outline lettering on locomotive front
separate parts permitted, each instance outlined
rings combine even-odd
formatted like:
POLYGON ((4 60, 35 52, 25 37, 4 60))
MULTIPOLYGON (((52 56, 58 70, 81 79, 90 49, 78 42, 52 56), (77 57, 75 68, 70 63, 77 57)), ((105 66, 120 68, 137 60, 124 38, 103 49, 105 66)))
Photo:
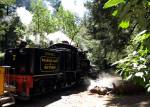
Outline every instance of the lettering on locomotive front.
POLYGON ((57 70, 58 62, 58 58, 54 56, 53 57, 51 56, 52 57, 46 56, 41 56, 40 66, 41 70, 41 72, 53 72, 57 70))

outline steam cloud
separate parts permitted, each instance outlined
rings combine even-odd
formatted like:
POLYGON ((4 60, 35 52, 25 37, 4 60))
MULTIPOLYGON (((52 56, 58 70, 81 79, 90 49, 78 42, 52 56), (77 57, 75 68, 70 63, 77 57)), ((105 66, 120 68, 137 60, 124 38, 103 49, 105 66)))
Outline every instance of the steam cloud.
POLYGON ((26 26, 27 26, 31 23, 32 19, 32 15, 33 16, 28 10, 27 11, 25 7, 17 7, 16 12, 18 16, 19 18, 20 16, 20 21, 26 26))

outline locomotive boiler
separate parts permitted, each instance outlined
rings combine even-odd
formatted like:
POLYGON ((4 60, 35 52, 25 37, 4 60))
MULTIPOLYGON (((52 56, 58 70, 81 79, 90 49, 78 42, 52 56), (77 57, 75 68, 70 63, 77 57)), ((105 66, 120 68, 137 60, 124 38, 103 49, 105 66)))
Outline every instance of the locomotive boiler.
POLYGON ((51 46, 47 49, 35 48, 19 48, 7 49, 5 53, 5 65, 10 66, 12 67, 9 71, 9 75, 7 76, 9 79, 9 83, 7 84, 14 85, 16 88, 16 92, 14 93, 13 94, 22 99, 29 99, 33 96, 51 91, 56 89, 60 89, 64 87, 69 86, 75 83, 78 83, 81 79, 85 77, 85 76, 88 72, 90 68, 90 62, 87 58, 84 52, 79 49, 78 48, 71 45, 62 43, 58 43, 51 46))

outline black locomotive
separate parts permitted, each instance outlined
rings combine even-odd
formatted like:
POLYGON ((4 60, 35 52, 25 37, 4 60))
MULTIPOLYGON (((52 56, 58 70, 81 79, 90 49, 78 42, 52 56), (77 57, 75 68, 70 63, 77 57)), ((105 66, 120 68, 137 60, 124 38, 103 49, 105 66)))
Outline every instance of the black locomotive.
POLYGON ((72 84, 77 83, 87 74, 90 69, 90 62, 87 58, 84 52, 75 47, 71 45, 62 43, 58 43, 51 46, 47 49, 35 48, 18 48, 10 49, 6 50, 5 57, 5 65, 10 66, 11 66, 10 73, 7 77, 8 77, 10 82, 8 83, 11 85, 15 85, 16 87, 16 91, 14 94, 24 99, 28 99, 32 96, 50 91, 71 85, 72 84))

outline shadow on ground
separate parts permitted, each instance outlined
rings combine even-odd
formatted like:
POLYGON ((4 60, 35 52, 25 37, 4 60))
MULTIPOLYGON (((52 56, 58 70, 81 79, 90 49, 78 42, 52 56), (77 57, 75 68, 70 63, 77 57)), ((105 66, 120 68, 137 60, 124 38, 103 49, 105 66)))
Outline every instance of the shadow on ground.
POLYGON ((143 95, 139 95, 125 96, 116 96, 109 99, 107 99, 107 103, 106 106, 108 107, 112 106, 111 107, 113 106, 118 107, 150 107, 150 95, 146 95, 142 94, 143 95))
POLYGON ((70 88, 64 89, 63 89, 60 91, 54 91, 54 92, 43 95, 37 96, 28 101, 26 101, 16 100, 16 104, 12 107, 46 107, 48 105, 61 99, 61 96, 67 96, 73 94, 77 94, 86 90, 87 88, 86 86, 80 85, 76 85, 70 88))

